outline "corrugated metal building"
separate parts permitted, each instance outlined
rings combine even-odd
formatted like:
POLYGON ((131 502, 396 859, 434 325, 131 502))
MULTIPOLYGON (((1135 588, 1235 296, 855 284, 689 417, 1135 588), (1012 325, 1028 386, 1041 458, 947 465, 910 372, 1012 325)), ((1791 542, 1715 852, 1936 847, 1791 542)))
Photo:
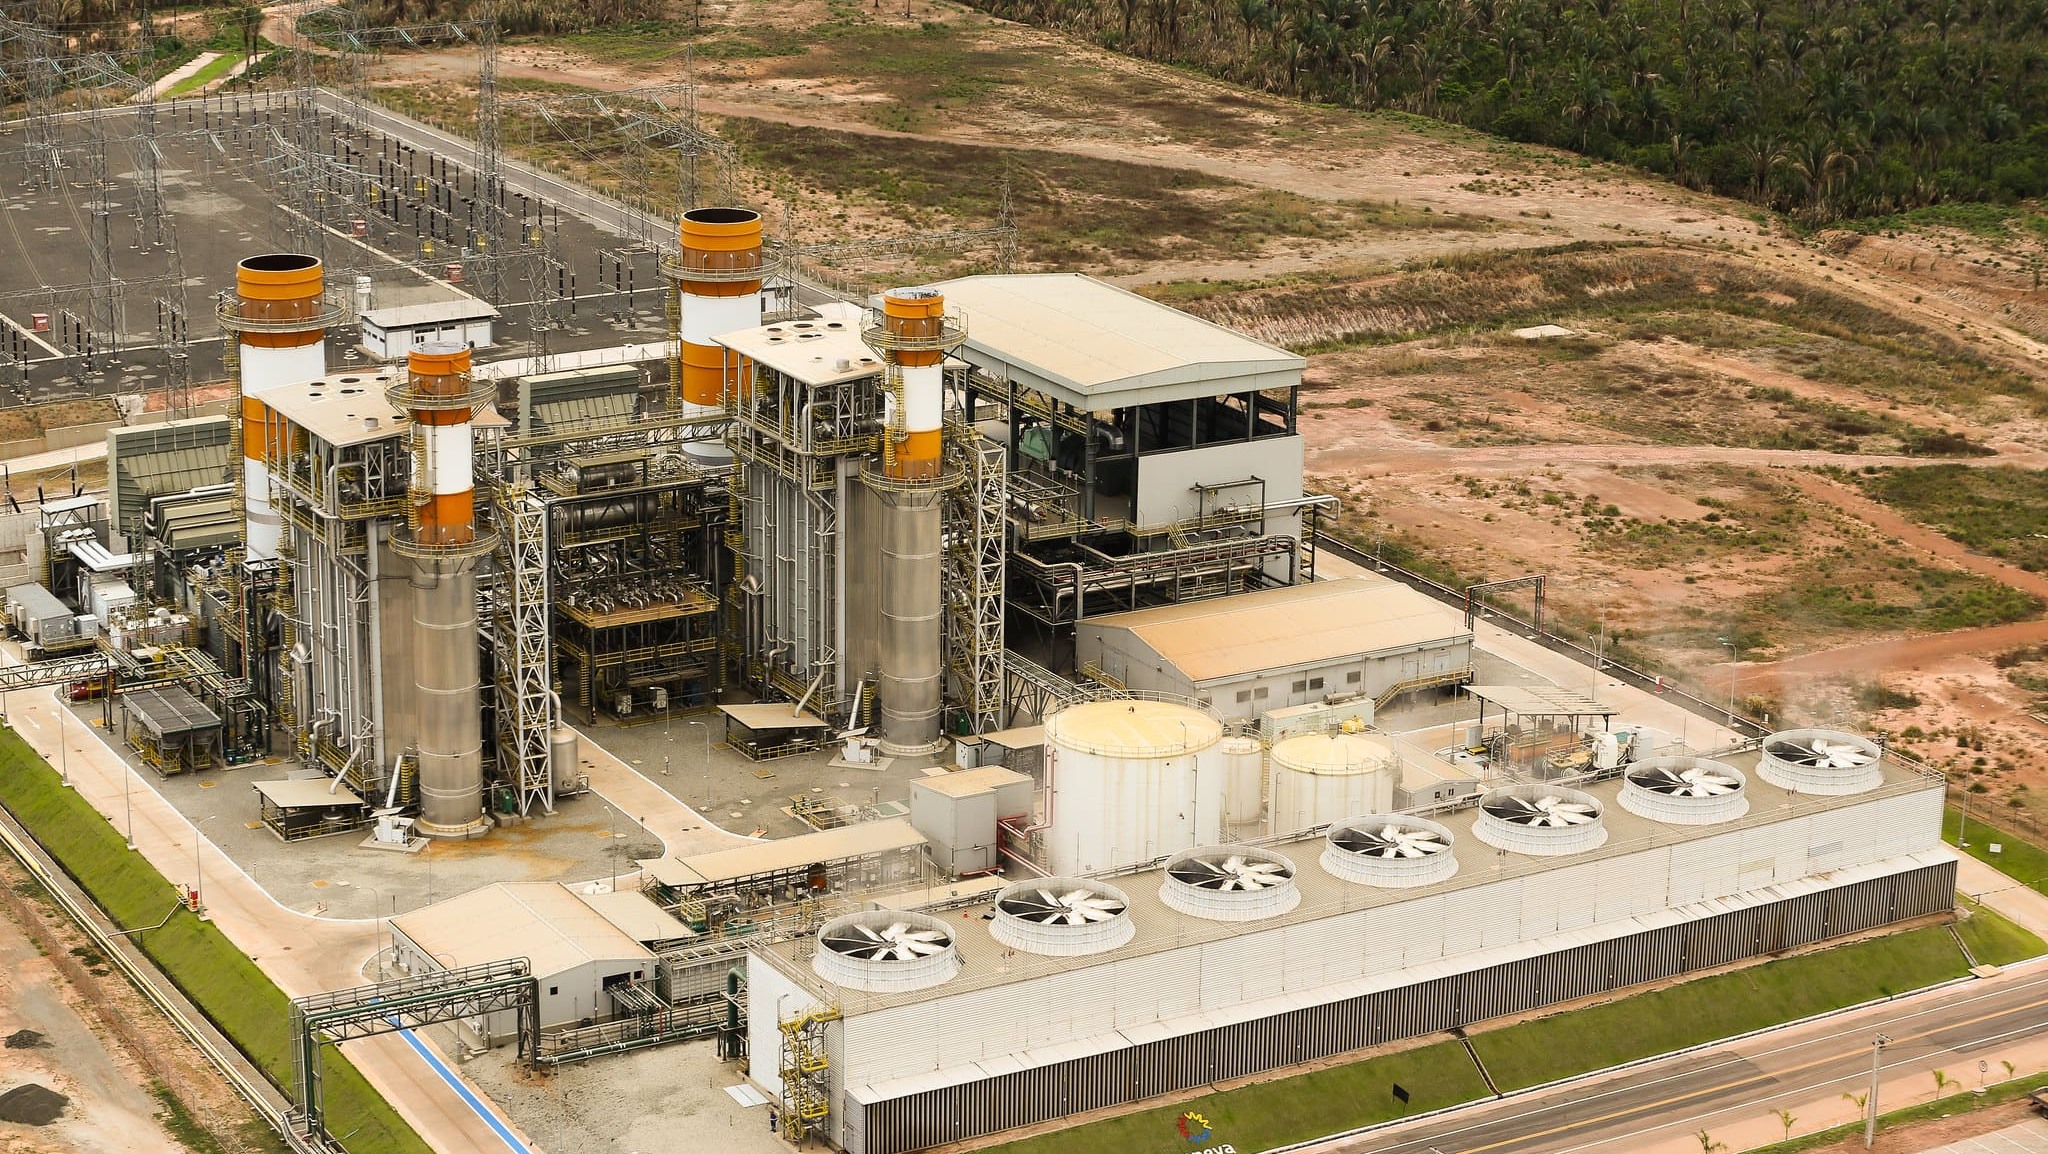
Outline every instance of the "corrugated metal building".
POLYGON ((1138 934, 1129 944, 1085 958, 1029 956, 995 943, 975 906, 942 915, 963 960, 959 975, 933 989, 876 994, 830 985, 812 970, 808 940, 756 948, 749 959, 751 1077, 778 1094, 779 1019, 821 1005, 837 1005, 845 1016, 828 1028, 832 1110, 822 1134, 854 1154, 892 1154, 1257 1072, 1786 949, 1951 908, 1955 859, 1940 843, 1941 781, 1888 766, 1885 785, 1852 798, 1793 795, 1752 777, 1750 813, 1718 826, 1668 826, 1637 817, 1613 803, 1619 782, 1590 787, 1605 803, 1609 839, 1601 848, 1559 860, 1498 853, 1471 835, 1476 810, 1436 817, 1453 832, 1462 869, 1452 879, 1419 889, 1384 889, 1341 881, 1319 869, 1320 838, 1277 847, 1294 861, 1302 900, 1292 911, 1257 922, 1212 922, 1178 913, 1160 900, 1157 869, 1121 876, 1138 934))
POLYGON ((1472 634, 1458 614, 1425 595, 1378 575, 1364 575, 1081 620, 1077 626, 1077 656, 1083 668, 1132 689, 1197 698, 1226 718, 1250 720, 1265 711, 1341 695, 1375 698, 1395 685, 1450 682, 1471 668, 1472 634))

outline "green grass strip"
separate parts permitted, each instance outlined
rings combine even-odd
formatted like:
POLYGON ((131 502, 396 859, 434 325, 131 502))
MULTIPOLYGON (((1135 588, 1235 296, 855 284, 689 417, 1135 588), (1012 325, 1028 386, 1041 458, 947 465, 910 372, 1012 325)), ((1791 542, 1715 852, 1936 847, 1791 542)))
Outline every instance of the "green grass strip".
POLYGON ((196 72, 182 80, 160 95, 159 99, 172 99, 191 93, 225 75, 243 59, 239 51, 222 55, 208 63, 196 72))
MULTIPOLYGON (((2042 1083, 2042 1077, 2035 1075, 1990 1085, 1981 1092, 1963 1092, 1901 1109, 1880 1114, 1878 1131, 1881 1135, 1894 1127, 1959 1115, 2021 1099, 2042 1083)), ((1857 1121, 1761 1147, 1752 1148, 1747 1154, 1801 1154, 1806 1151, 1833 1147, 1844 1139, 1863 1133, 1865 1122, 1857 1121)))
POLYGON ((1228 1143, 1243 1154, 1487 1097, 1487 1089, 1459 1043, 1446 1041, 1360 1062, 1206 1095, 1185 1103, 1151 1109, 1015 1141, 992 1149, 1003 1154, 1126 1154, 1139 1150, 1201 1150, 1228 1143), (1211 1136, 1195 1144, 1183 1140, 1178 1127, 1185 1113, 1192 1111, 1207 1123, 1211 1136), (1405 1105, 1391 1094, 1396 1083, 1408 1091, 1412 1100, 1405 1105))
MULTIPOLYGON (((1959 848, 2017 881, 2048 895, 2048 851, 1981 819, 1981 811, 1989 806, 1973 804, 1968 820, 1968 845, 1959 848), (1991 845, 1999 846, 1999 853, 1991 853, 1991 845)), ((1943 837, 1950 845, 1959 845, 1959 831, 1963 823, 1963 815, 1955 806, 1949 806, 1945 815, 1943 837)))
POLYGON ((1685 1048, 1965 976, 1968 965, 1945 926, 1931 926, 1778 960, 1476 1034, 1471 1041, 1498 1087, 1505 1092, 1685 1048))
POLYGON ((1999 915, 1976 901, 1965 897, 1960 899, 1970 915, 1954 927, 1971 954, 1980 964, 2003 966, 2048 953, 2048 944, 2031 932, 1999 915))
MULTIPOLYGON (((1472 1042, 1500 1090, 1509 1091, 1684 1048, 1965 976, 1966 962, 1946 926, 1931 926, 1775 961, 1472 1035, 1472 1042)), ((992 1147, 992 1154, 1125 1154, 1134 1149, 1163 1148, 1185 1110, 1202 1115, 1214 1132, 1207 1145, 1227 1143, 1242 1151, 1270 1148, 1487 1097, 1489 1093, 1459 1043, 1446 1041, 1413 1050, 1228 1090, 992 1147), (1397 1082, 1413 1096, 1406 1108, 1390 1095, 1397 1082)), ((2038 939, 1986 910, 1977 937, 2000 955, 2044 948, 2038 939)))
MULTIPOLYGON (((0 728, 0 801, 119 926, 155 925, 178 898, 176 889, 139 854, 126 850, 123 836, 77 793, 63 786, 58 774, 11 729, 0 728)), ((280 1086, 291 1086, 288 998, 216 927, 181 911, 161 929, 133 936, 143 950, 249 1059, 280 1086)), ((324 1103, 330 1131, 344 1136, 352 1154, 432 1154, 429 1148, 347 1060, 329 1048, 324 1054, 324 1103)))

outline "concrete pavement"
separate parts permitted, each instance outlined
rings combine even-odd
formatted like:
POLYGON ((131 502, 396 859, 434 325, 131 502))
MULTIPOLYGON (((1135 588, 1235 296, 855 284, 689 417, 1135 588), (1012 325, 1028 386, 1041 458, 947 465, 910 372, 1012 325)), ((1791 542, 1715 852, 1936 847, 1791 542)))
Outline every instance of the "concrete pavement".
MULTIPOLYGON (((74 787, 118 829, 129 833, 138 851, 173 884, 197 884, 214 924, 290 997, 363 984, 361 969, 375 947, 375 921, 342 921, 311 917, 283 907, 158 794, 146 776, 131 771, 126 762, 105 745, 97 728, 84 724, 57 703, 51 689, 6 694, 5 708, 14 727, 47 761, 65 768, 74 787)), ((385 1036, 348 1043, 347 1054, 367 1079, 439 1154, 504 1154, 508 1147, 398 1036, 385 1036)), ((176 899, 166 892, 166 909, 176 899)))

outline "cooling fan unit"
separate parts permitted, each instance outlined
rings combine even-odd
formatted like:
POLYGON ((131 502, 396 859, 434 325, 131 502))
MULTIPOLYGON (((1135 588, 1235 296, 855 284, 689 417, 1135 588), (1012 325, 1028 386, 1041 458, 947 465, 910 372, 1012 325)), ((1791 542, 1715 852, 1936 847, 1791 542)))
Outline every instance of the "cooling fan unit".
POLYGON ((829 949, 855 959, 877 961, 912 961, 943 952, 950 946, 950 938, 941 930, 918 928, 900 921, 878 930, 857 923, 843 928, 840 932, 823 936, 820 942, 829 949))
POLYGON ((1233 854, 1217 859, 1202 857, 1191 858, 1170 867, 1168 872, 1173 878, 1196 888, 1221 892, 1256 891, 1277 887, 1292 877, 1292 871, 1279 862, 1251 859, 1241 855, 1233 854))
POLYGON ((1003 912, 1026 921, 1047 925, 1079 925, 1113 920, 1127 908, 1125 901, 1086 889, 1075 889, 1062 893, 1040 888, 1006 896, 997 903, 1003 912))
POLYGON ((1695 798, 1721 796, 1735 792, 1741 788, 1742 781, 1728 774, 1701 767, 1695 767, 1678 770, 1661 766, 1632 771, 1627 777, 1630 782, 1646 790, 1670 796, 1695 798))
POLYGON ((1781 739, 1770 742, 1766 749, 1770 755, 1788 764, 1806 767, 1848 769, 1864 766, 1875 760, 1874 756, 1857 745, 1817 737, 1801 741, 1781 739))
POLYGON ((1330 842, 1349 852, 1372 858, 1419 858, 1444 852, 1449 849, 1449 843, 1442 835, 1432 830, 1389 823, 1375 827, 1341 828, 1330 833, 1330 842))
POLYGON ((1598 820, 1598 807, 1591 803, 1574 801, 1553 795, 1526 797, 1510 794, 1487 801, 1484 806, 1485 811, 1500 820, 1511 824, 1535 828, 1563 828, 1590 824, 1598 820))

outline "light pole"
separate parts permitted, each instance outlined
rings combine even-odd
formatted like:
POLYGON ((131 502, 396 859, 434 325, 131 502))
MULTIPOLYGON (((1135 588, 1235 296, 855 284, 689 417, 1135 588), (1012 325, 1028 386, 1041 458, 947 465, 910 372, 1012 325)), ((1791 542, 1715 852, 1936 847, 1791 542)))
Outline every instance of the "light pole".
POLYGON ((198 908, 195 913, 199 920, 207 920, 203 894, 203 847, 206 842, 199 828, 218 815, 210 815, 193 821, 195 848, 195 904, 198 908))
POLYGON ((711 807, 710 752, 710 734, 708 721, 700 720, 690 720, 689 725, 702 727, 704 731, 704 758, 702 764, 704 783, 704 812, 708 819, 711 807))
POLYGON ((122 774, 124 801, 124 811, 126 828, 125 839, 125 848, 131 851, 136 849, 132 832, 132 807, 130 785, 132 771, 125 763, 122 768, 122 774))
POLYGON ((1735 642, 1731 638, 1723 637, 1717 640, 1728 649, 1731 669, 1729 696, 1727 712, 1730 730, 1734 730, 1736 717, 1734 708, 1739 671, 1736 666, 1735 642))
POLYGON ((1886 1034, 1877 1033, 1873 1042, 1873 1061, 1864 1144, 1866 1149, 1870 1149, 1873 1144, 1879 1110, 1879 1094, 1881 1067, 1881 1058, 1884 1047, 1893 1040, 1886 1034))
POLYGON ((66 788, 71 788, 68 772, 68 744, 64 719, 68 709, 59 698, 57 708, 57 725, 59 732, 60 754, 60 775, 62 785, 66 788))
POLYGON ((618 862, 616 842, 616 812, 608 805, 603 807, 608 816, 608 846, 611 858, 611 890, 616 893, 618 862))

